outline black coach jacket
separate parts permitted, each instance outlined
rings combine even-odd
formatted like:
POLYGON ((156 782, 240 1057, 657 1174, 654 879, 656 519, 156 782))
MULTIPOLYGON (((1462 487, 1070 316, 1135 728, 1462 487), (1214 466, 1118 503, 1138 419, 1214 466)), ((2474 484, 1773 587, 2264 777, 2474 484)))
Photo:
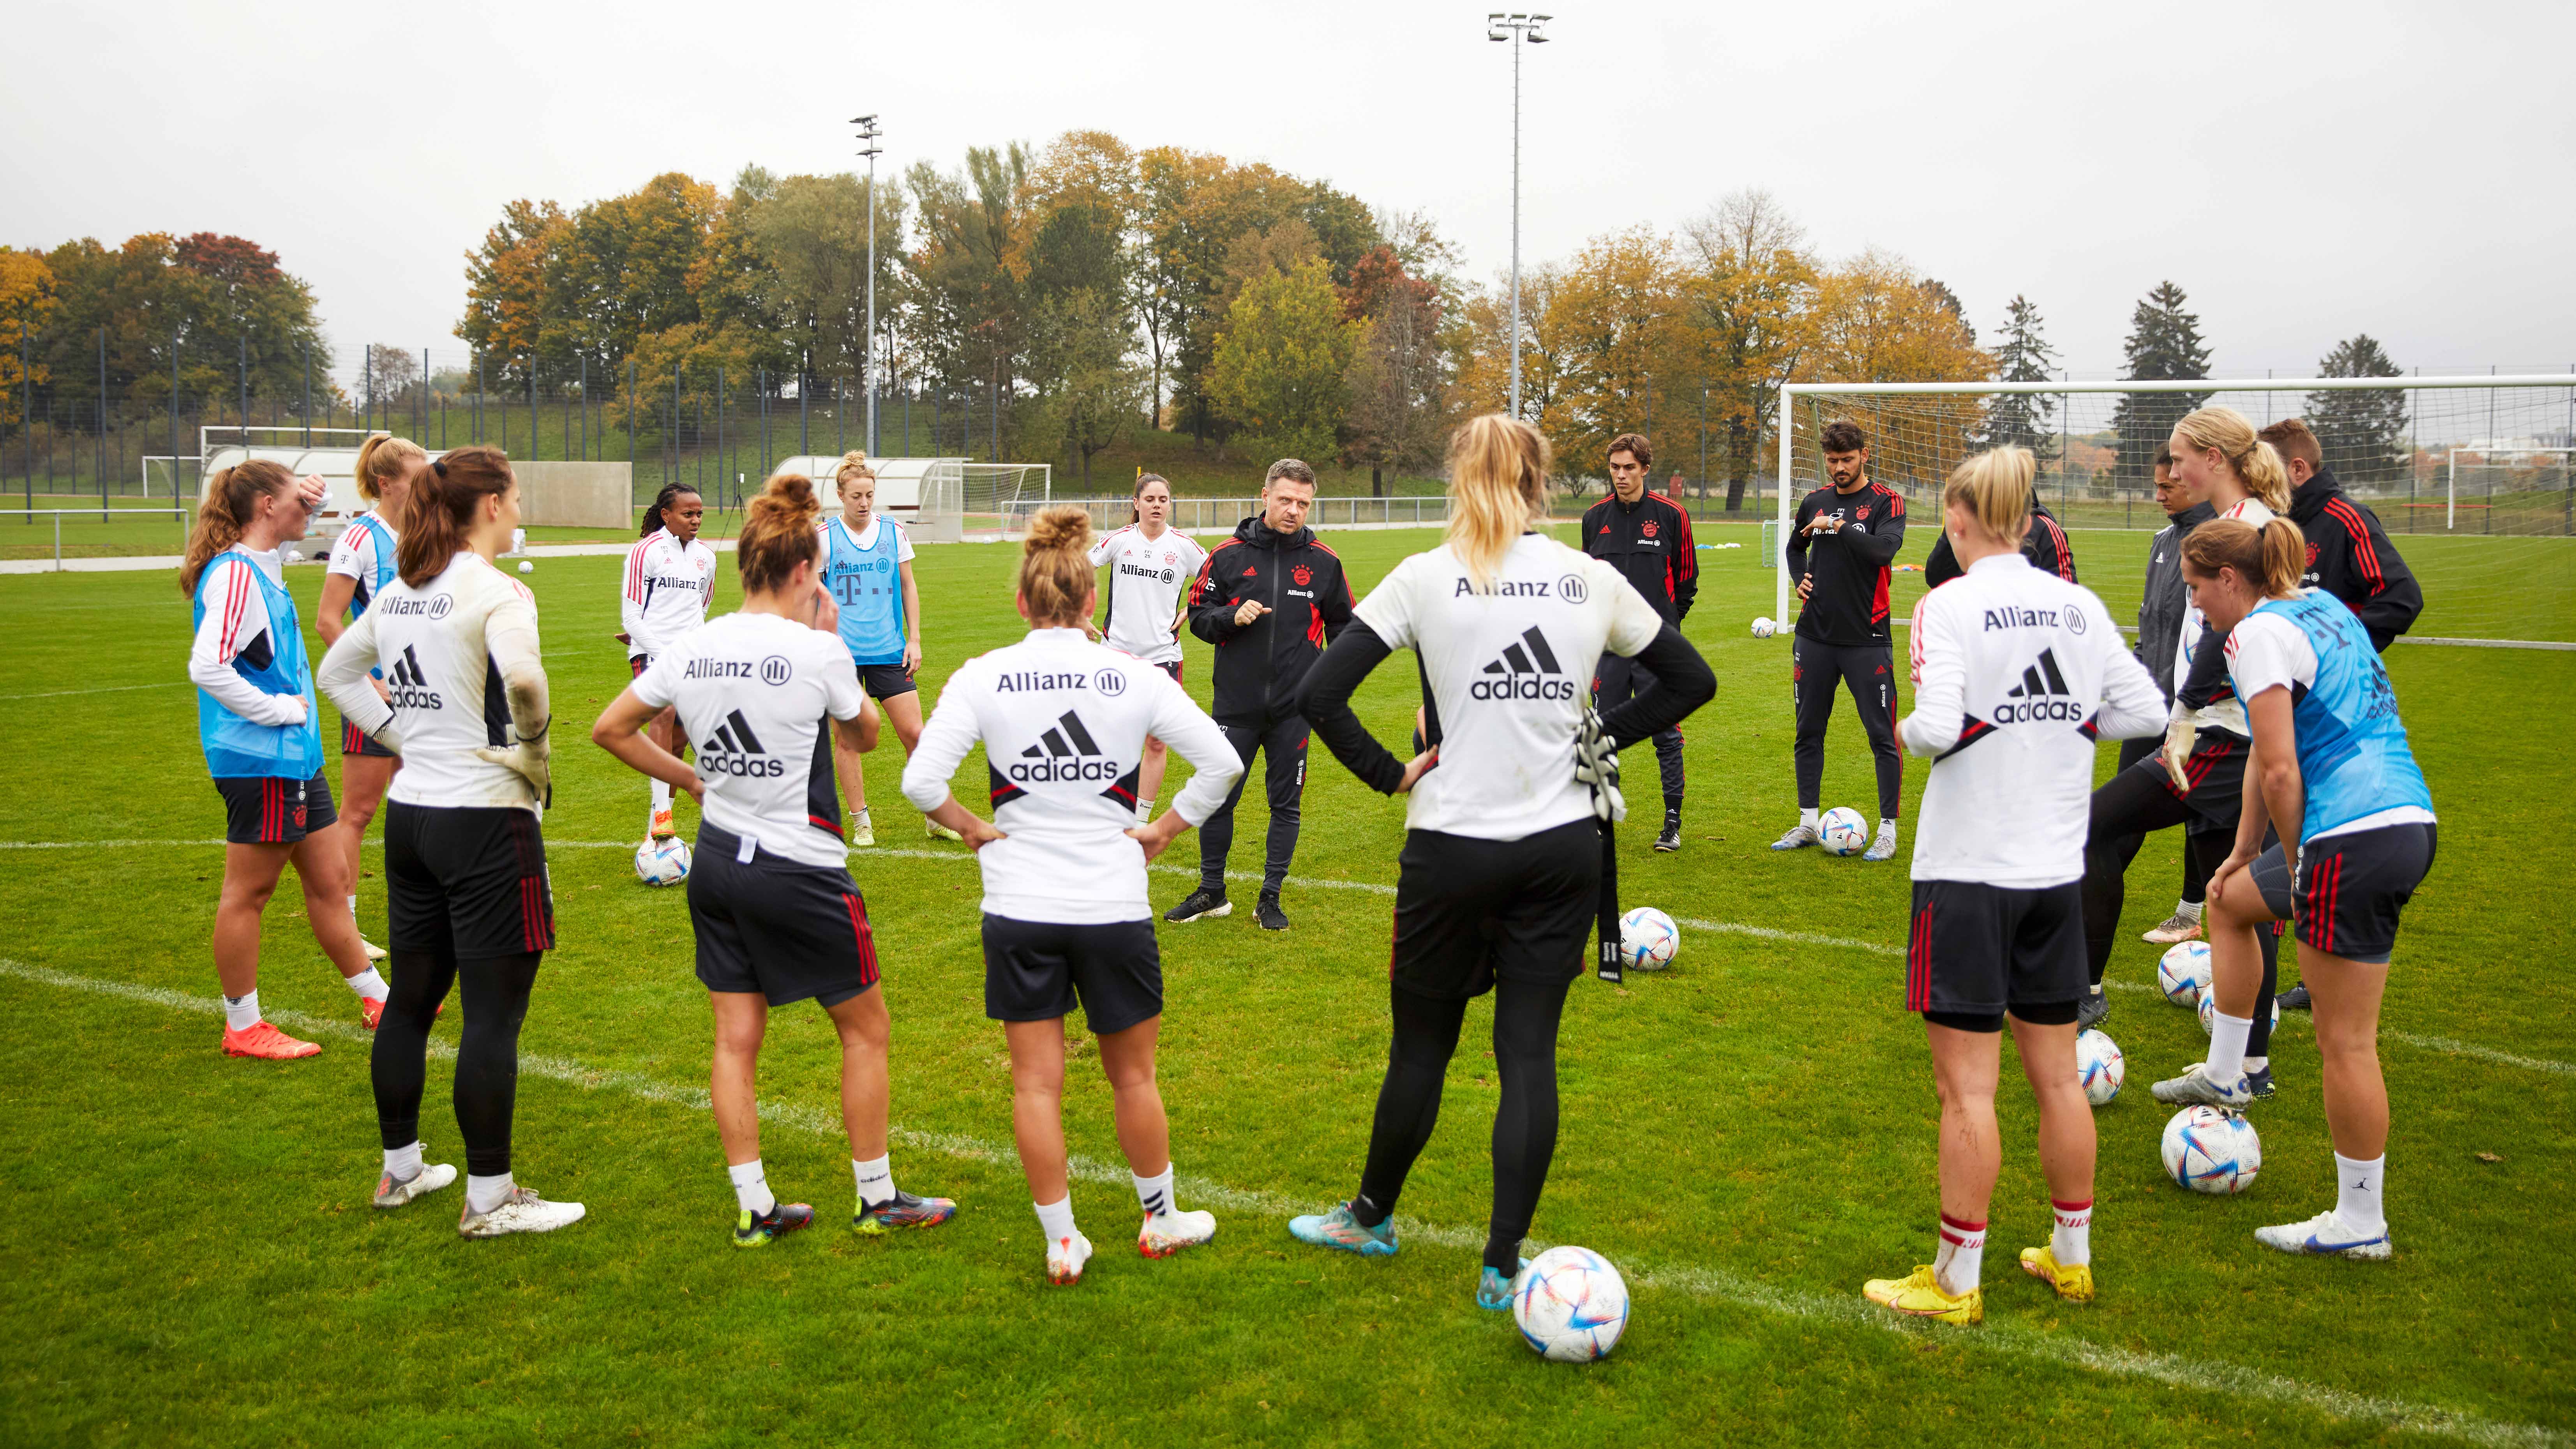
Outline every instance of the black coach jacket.
POLYGON ((1258 726, 1293 715, 1303 678, 1329 642, 1347 627, 1353 616, 1353 597, 1339 557, 1304 526, 1294 535, 1279 534, 1256 515, 1240 522, 1233 536, 1211 552, 1191 590, 1188 609, 1191 632, 1217 646, 1213 676, 1213 718, 1222 724, 1258 726), (1234 615, 1246 600, 1262 602, 1271 610, 1248 625, 1237 625, 1234 615))
POLYGON ((2372 510, 2349 499, 2329 469, 2319 471, 2294 491, 2290 516, 2305 536, 2307 564, 2301 583, 2306 587, 2320 588, 2344 602, 2360 620, 2378 652, 2409 630, 2424 605, 2421 589, 2372 510))

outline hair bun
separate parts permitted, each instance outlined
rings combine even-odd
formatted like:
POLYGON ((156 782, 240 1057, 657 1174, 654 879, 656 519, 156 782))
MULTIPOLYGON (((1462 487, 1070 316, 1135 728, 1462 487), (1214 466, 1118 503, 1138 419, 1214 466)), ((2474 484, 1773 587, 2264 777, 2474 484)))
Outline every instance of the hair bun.
POLYGON ((1028 552, 1087 549, 1091 530, 1091 520, 1087 510, 1066 505, 1046 508, 1032 516, 1026 529, 1024 547, 1028 552))

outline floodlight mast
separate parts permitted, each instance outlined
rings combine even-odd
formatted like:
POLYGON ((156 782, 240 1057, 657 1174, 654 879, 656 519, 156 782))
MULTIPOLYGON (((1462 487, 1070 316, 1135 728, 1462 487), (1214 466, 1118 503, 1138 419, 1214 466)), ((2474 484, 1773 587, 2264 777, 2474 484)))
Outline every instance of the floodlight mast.
POLYGON ((868 453, 873 457, 879 452, 878 419, 878 379, 874 350, 876 319, 875 289, 876 275, 876 198, 874 192, 877 156, 882 152, 877 140, 882 136, 875 113, 851 119, 864 148, 857 153, 868 158, 868 181, 866 193, 868 216, 868 253, 866 295, 867 331, 862 355, 867 387, 867 402, 865 432, 868 453))
POLYGON ((1542 28, 1552 15, 1492 12, 1487 18, 1488 41, 1506 43, 1521 41, 1513 47, 1512 193, 1511 230, 1511 331, 1509 352, 1510 414, 1517 420, 1521 412, 1521 292, 1519 272, 1520 162, 1520 55, 1524 44, 1546 43, 1542 28))

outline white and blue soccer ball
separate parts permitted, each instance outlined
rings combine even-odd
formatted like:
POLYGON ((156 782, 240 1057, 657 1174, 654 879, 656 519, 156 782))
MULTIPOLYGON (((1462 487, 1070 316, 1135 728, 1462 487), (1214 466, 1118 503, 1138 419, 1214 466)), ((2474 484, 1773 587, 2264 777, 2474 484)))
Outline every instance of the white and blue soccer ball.
MULTIPOLYGON (((2214 1035, 2215 992, 2206 990, 2201 993, 2197 1006, 2199 1022, 2205 1036, 2214 1035)), ((2277 995, 2272 1004, 2272 1027, 2277 1030, 2281 1019, 2281 1010, 2277 995)))
POLYGON ((2254 1126, 2241 1115, 2205 1105, 2195 1105, 2181 1110, 2170 1119, 2162 1134, 2162 1160, 2167 1173, 2177 1184, 2194 1191, 2214 1195, 2228 1195, 2242 1192, 2253 1184, 2261 1167, 2261 1145, 2254 1126))
POLYGON ((1675 923, 1666 913, 1651 907, 1636 907, 1624 914, 1619 921, 1621 960, 1626 967, 1641 971, 1656 971, 1668 967, 1678 950, 1678 932, 1675 923))
POLYGON ((2125 1065, 2123 1053, 2112 1039, 2098 1029, 2088 1029, 2080 1034, 2075 1045, 2079 1080, 2090 1103, 2095 1106, 2106 1105, 2116 1098, 2125 1080, 2125 1065))
POLYGON ((1821 816, 1818 829, 1822 847, 1827 853, 1837 856, 1850 856, 1860 853, 1870 842, 1867 823, 1860 813, 1848 807, 1837 807, 1827 811, 1821 816))
POLYGON ((635 873, 646 885, 660 887, 678 885, 685 881, 691 869, 692 858, 688 845, 675 835, 649 839, 637 848, 634 858, 635 873))
POLYGON ((2157 972, 2158 987, 2171 1002, 2184 1007, 2195 1007, 2211 982, 2210 954, 2206 942, 2196 940, 2175 944, 2162 955, 2157 972))
POLYGON ((1579 1363, 1595 1361, 1608 1355, 1622 1336, 1629 1314, 1629 1294, 1621 1274, 1605 1259, 1582 1247, 1560 1246, 1546 1250, 1524 1267, 1513 1283, 1512 1314, 1529 1347, 1551 1361, 1579 1363))
POLYGON ((1765 615, 1753 619, 1751 626, 1752 636, 1757 639, 1767 639, 1775 636, 1779 627, 1775 621, 1765 615))

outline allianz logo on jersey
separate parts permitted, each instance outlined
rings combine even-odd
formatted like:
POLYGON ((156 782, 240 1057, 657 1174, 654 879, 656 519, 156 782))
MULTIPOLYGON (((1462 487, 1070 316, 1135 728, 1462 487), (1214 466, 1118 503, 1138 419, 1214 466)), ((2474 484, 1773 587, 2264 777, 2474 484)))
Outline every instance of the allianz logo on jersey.
POLYGON ((735 710, 728 713, 725 720, 698 748, 697 768, 702 772, 711 770, 741 778, 769 778, 784 775, 784 762, 768 754, 741 711, 735 710))
POLYGON ((1539 628, 1533 626, 1522 633, 1518 642, 1506 646, 1499 657, 1486 665, 1471 687, 1471 697, 1480 700, 1573 700, 1576 686, 1565 674, 1539 628))
POLYGON ((443 708, 443 698, 428 687, 413 647, 406 645, 387 677, 387 691, 390 704, 397 709, 418 709, 433 710, 443 708))
POLYGON ((1118 574, 1140 577, 1148 581, 1171 583, 1177 582, 1177 570, 1168 567, 1159 569, 1122 559, 1114 572, 1118 574))
POLYGON ((1116 761, 1107 758, 1075 712, 1068 710, 1011 764, 1004 774, 1015 783, 1115 781, 1124 773, 1116 761))
POLYGON ((2034 664, 2025 667, 2022 682, 2008 690, 2005 701, 1996 707, 1989 718, 1997 725, 2038 721, 2083 722, 2090 714, 2077 700, 2064 679, 2050 649, 2043 649, 2034 664))

